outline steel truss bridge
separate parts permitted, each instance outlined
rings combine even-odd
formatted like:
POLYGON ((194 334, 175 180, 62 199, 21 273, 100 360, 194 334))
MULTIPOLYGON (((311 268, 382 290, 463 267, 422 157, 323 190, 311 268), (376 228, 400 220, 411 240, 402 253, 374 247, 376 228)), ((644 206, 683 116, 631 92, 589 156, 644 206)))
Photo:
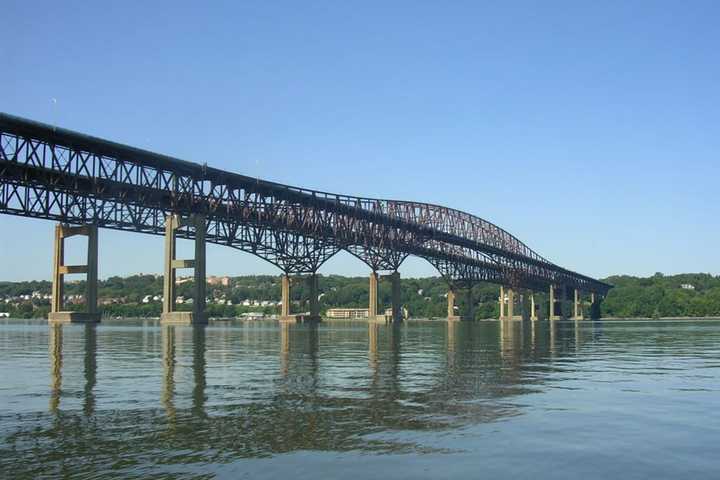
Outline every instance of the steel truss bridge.
MULTIPOLYGON (((466 288, 480 282, 490 282, 519 289, 544 290, 553 284, 605 296, 610 285, 561 267, 540 256, 511 234, 486 220, 458 210, 426 203, 357 197, 305 189, 262 180, 174 158, 17 117, 0 113, 0 213, 78 224, 94 223, 103 228, 164 235, 167 215, 204 215, 206 219, 206 240, 254 254, 274 264, 287 274, 314 273, 327 260, 342 249, 363 260, 374 271, 395 271, 410 254, 424 258, 436 268, 452 288, 466 288)), ((177 232, 180 238, 194 238, 195 232, 187 227, 177 232)))

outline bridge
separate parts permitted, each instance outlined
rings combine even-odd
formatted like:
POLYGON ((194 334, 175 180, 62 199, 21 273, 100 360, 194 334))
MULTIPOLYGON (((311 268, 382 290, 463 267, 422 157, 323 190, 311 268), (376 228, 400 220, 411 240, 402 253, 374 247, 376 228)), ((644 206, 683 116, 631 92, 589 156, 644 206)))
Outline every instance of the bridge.
POLYGON ((543 318, 543 313, 535 301, 534 292, 548 292, 547 318, 584 317, 583 309, 588 306, 591 318, 599 313, 599 303, 612 286, 551 263, 508 232, 486 220, 455 209, 426 203, 359 197, 311 190, 267 181, 193 163, 0 112, 0 213, 56 221, 50 321, 97 321, 97 270, 98 228, 104 228, 165 236, 163 323, 205 323, 205 250, 207 242, 228 246, 262 258, 282 269, 282 319, 289 321, 319 320, 317 271, 324 262, 343 249, 358 258, 370 267, 369 319, 394 322, 401 319, 400 277, 397 269, 409 255, 426 259, 448 283, 448 319, 473 318, 472 286, 484 281, 500 285, 500 319, 543 318), (87 274, 86 312, 64 312, 63 275, 79 273, 87 274), (175 270, 194 268, 194 303, 192 313, 175 310, 175 270), (291 311, 290 290, 293 277, 304 275, 310 286, 310 315, 294 315, 291 311), (86 265, 64 265, 64 239, 76 235, 88 236, 88 259, 86 265), (378 288, 382 273, 387 275, 392 287, 392 316, 379 315, 378 288), (196 251, 193 259, 176 259, 176 238, 193 239, 196 251), (455 303, 458 292, 465 293, 465 312, 457 316, 455 303))

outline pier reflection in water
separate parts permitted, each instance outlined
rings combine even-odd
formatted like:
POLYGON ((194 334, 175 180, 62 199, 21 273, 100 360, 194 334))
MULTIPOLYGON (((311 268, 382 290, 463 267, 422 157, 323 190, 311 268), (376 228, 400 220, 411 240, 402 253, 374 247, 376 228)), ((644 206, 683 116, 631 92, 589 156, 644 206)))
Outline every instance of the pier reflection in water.
MULTIPOLYGON (((599 322, 410 322, 400 325, 336 322, 317 325, 281 324, 258 322, 218 324, 205 327, 159 326, 154 322, 107 323, 96 326, 51 326, 38 322, 6 321, 0 330, 1 368, 9 374, 2 396, 0 467, 12 477, 55 475, 67 470, 80 477, 101 472, 106 478, 193 470, 193 465, 259 473, 248 460, 302 452, 334 452, 352 457, 361 452, 425 456, 448 455, 473 461, 502 444, 521 452, 530 440, 555 432, 563 438, 547 437, 547 442, 562 442, 579 433, 562 427, 568 420, 559 413, 593 406, 599 390, 609 397, 602 401, 621 405, 628 400, 607 385, 607 372, 629 383, 646 381, 661 354, 669 363, 677 352, 685 362, 703 363, 709 347, 720 339, 720 324, 684 326, 682 336, 661 326, 604 325, 599 322), (51 382, 37 381, 38 356, 44 343, 51 382), (643 370, 643 377, 627 377, 634 367, 643 370), (528 430, 530 423, 545 425, 540 433, 528 430), (656 339, 662 337, 666 350, 658 352, 656 339), (557 427, 546 423, 555 415, 557 427), (38 460, 37 451, 49 453, 38 460)), ((718 366, 704 373, 716 379, 718 366)), ((284 463, 270 463, 282 471, 284 463)))

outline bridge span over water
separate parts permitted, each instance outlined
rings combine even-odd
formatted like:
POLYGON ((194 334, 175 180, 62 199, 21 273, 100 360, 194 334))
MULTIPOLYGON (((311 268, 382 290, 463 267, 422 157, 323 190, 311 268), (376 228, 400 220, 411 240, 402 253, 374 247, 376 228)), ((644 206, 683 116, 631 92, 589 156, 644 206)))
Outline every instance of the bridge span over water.
MULTIPOLYGON (((549 319, 569 314, 563 304, 570 301, 574 318, 582 318, 583 299, 589 296, 590 311, 597 313, 599 301, 612 286, 561 267, 545 259, 507 231, 479 217, 447 207, 418 202, 367 198, 311 190, 262 180, 182 160, 6 114, 0 113, 0 213, 58 221, 56 229, 51 320, 78 321, 97 320, 97 271, 98 227, 166 236, 163 321, 193 323, 205 322, 205 242, 229 246, 261 257, 282 269, 282 318, 297 319, 290 311, 290 276, 306 274, 311 286, 309 319, 319 318, 316 272, 323 263, 342 249, 349 252, 370 266, 369 318, 385 318, 378 315, 378 272, 389 272, 392 286, 392 320, 400 320, 399 266, 411 254, 429 261, 448 283, 448 318, 456 318, 455 297, 457 292, 469 292, 479 281, 500 284, 500 316, 505 319, 515 318, 516 306, 523 316, 535 319, 542 315, 531 292, 549 292, 549 319), (63 276, 72 273, 88 274, 87 313, 63 312, 63 276), (194 268, 196 299, 193 312, 175 311, 175 271, 180 268, 194 268), (86 265, 64 265, 64 239, 75 234, 88 236, 88 260, 86 265), (174 247, 177 237, 195 240, 195 259, 177 260, 174 247)), ((467 316, 472 317, 473 300, 469 298, 467 316)))

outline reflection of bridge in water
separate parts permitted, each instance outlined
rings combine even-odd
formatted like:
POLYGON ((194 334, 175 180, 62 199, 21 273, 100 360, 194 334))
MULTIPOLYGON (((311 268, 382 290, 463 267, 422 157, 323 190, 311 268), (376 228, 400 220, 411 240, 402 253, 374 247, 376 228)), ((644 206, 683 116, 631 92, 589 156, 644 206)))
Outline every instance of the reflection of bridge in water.
POLYGON ((271 262, 282 270, 282 317, 293 322, 299 319, 290 312, 291 275, 306 275, 310 286, 308 320, 319 320, 317 271, 324 262, 343 249, 370 266, 369 318, 378 319, 378 282, 383 271, 392 284, 392 321, 401 320, 400 264, 411 254, 432 263, 448 284, 448 318, 456 318, 455 305, 456 292, 464 292, 465 317, 474 318, 472 287, 483 281, 501 285, 500 318, 513 319, 517 311, 533 320, 540 314, 533 292, 548 292, 549 317, 564 316, 583 317, 582 306, 589 306, 591 316, 598 316, 600 299, 611 286, 549 262, 507 231, 483 219, 454 209, 425 203, 356 197, 287 186, 184 161, 0 113, 0 213, 57 221, 50 320, 61 321, 97 321, 98 227, 165 236, 163 318, 164 323, 205 323, 206 272, 205 251, 207 241, 245 251, 271 262), (63 279, 67 274, 87 274, 86 312, 64 312, 63 279), (194 312, 176 312, 176 270, 194 268, 194 312), (79 235, 88 237, 88 257, 85 265, 65 265, 64 239, 79 235), (176 259, 176 238, 194 239, 195 252, 192 260, 176 259))
MULTIPOLYGON (((190 448, 198 441, 218 446, 223 452, 241 457, 309 449, 344 450, 411 451, 427 447, 398 438, 374 438, 377 432, 417 432, 447 429, 462 425, 492 422, 522 414, 522 395, 539 391, 553 369, 535 367, 577 354, 576 350, 595 340, 601 325, 572 322, 525 323, 517 322, 449 322, 428 327, 369 324, 367 330, 326 328, 315 325, 284 325, 279 331, 261 331, 276 347, 257 350, 250 344, 251 358, 277 356, 277 375, 263 382, 249 381, 240 385, 208 379, 208 372, 222 370, 228 361, 218 353, 237 349, 242 329, 164 326, 156 334, 162 358, 161 388, 158 401, 165 415, 158 415, 155 408, 136 408, 118 414, 98 409, 96 399, 98 360, 97 334, 94 326, 83 327, 81 343, 75 339, 73 346, 82 350, 84 361, 81 411, 63 410, 64 396, 77 397, 78 391, 63 391, 63 357, 64 329, 77 327, 51 325, 49 341, 51 383, 49 408, 55 418, 51 428, 72 452, 74 436, 92 437, 99 450, 114 449, 112 435, 101 432, 103 416, 119 430, 139 428, 133 449, 156 449, 157 431, 163 431, 163 446, 174 449, 190 448), (366 352, 366 362, 357 362, 362 349, 366 352)), ((243 364, 251 368, 252 360, 243 364)))

